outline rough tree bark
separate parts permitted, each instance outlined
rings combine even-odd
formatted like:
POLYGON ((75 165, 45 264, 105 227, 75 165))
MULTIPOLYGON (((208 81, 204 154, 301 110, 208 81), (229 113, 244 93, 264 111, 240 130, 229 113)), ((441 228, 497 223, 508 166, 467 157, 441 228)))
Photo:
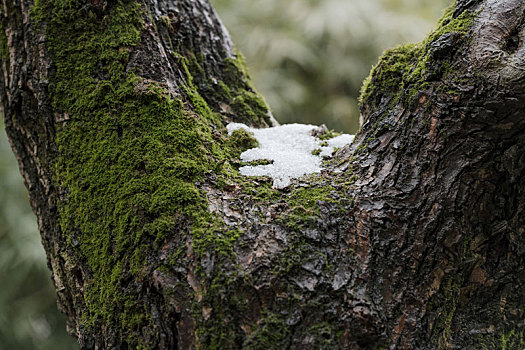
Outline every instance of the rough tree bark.
POLYGON ((228 137, 224 126, 231 120, 265 128, 274 123, 266 105, 251 86, 239 55, 234 51, 228 35, 207 0, 37 0, 2 0, 0 10, 0 93, 6 129, 30 194, 57 291, 59 308, 68 316, 68 331, 78 339, 81 349, 225 349, 232 348, 255 349, 525 349, 525 195, 524 191, 525 145, 525 3, 517 0, 458 0, 424 42, 387 51, 363 86, 362 111, 364 123, 353 145, 339 150, 325 172, 296 181, 284 190, 273 189, 268 179, 242 177, 238 172, 240 152, 252 143, 250 136, 240 132, 228 137))

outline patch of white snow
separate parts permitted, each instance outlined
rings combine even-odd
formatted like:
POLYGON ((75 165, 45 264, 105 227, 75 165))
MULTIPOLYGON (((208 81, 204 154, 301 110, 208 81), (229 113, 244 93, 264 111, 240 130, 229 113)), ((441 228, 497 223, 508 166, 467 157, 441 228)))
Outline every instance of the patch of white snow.
POLYGON ((325 141, 329 146, 321 146, 322 141, 318 138, 310 135, 311 131, 317 127, 313 125, 297 124, 290 124, 260 129, 252 128, 240 123, 230 123, 227 127, 229 136, 234 131, 241 128, 253 133, 259 143, 259 147, 247 150, 240 155, 241 161, 248 162, 267 159, 274 162, 267 165, 243 166, 239 170, 243 176, 269 176, 273 178, 273 187, 282 188, 289 186, 291 179, 314 173, 319 173, 322 169, 321 165, 322 157, 330 157, 335 148, 339 148, 353 141, 354 135, 344 134, 325 141), (321 149, 320 155, 313 155, 312 152, 317 149, 321 149))
POLYGON ((340 135, 335 137, 331 139, 326 140, 329 146, 321 147, 321 151, 320 156, 323 157, 331 157, 336 147, 337 148, 341 148, 344 146, 353 142, 355 135, 346 134, 342 134, 340 135))

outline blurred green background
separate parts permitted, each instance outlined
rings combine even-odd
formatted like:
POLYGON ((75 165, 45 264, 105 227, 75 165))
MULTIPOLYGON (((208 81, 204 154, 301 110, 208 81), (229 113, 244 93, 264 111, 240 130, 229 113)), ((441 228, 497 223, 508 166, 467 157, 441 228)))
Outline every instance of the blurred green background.
MULTIPOLYGON (((362 81, 383 51, 400 43, 419 41, 428 33, 441 15, 443 9, 451 4, 451 0, 211 0, 230 32, 237 46, 245 56, 255 85, 267 100, 277 120, 283 123, 296 122, 318 124, 325 124, 330 128, 354 133, 358 126, 357 97, 362 81)), ((54 290, 36 225, 36 220, 29 207, 27 195, 16 162, 8 144, 2 123, 0 126, 0 258, 0 350, 57 350, 78 348, 73 339, 65 333, 65 319, 56 311, 54 290)))
POLYGON ((362 82, 383 51, 401 43, 421 41, 437 22, 444 9, 452 4, 452 0, 275 0, 253 1, 211 0, 230 32, 237 46, 246 57, 249 69, 256 86, 270 105, 277 120, 282 123, 298 122, 316 124, 325 124, 330 128, 354 133, 357 129, 359 117, 357 98, 362 82))

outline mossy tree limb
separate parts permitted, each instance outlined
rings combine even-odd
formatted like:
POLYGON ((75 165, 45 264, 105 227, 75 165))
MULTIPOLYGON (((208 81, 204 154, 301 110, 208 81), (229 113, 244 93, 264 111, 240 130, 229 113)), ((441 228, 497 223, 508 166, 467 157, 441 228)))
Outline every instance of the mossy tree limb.
POLYGON ((232 121, 266 128, 275 123, 263 99, 251 85, 241 58, 208 1, 60 0, 3 0, 0 9, 0 94, 6 128, 30 194, 57 291, 59 307, 68 317, 68 328, 83 349, 247 349, 510 348, 524 343, 525 176, 523 23, 524 5, 518 1, 458 1, 424 43, 387 51, 363 88, 363 127, 352 146, 341 149, 322 174, 300 179, 284 190, 273 189, 267 178, 244 178, 238 173, 240 151, 255 144, 247 133, 228 136, 224 125, 232 121))

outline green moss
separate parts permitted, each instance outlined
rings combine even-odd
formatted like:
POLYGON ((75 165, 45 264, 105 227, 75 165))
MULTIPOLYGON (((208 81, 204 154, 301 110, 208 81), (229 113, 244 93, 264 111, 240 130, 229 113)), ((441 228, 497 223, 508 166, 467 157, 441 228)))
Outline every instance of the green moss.
POLYGON ((231 106, 234 114, 243 118, 247 120, 251 120, 255 118, 260 115, 264 115, 268 110, 267 106, 264 100, 261 99, 259 94, 244 90, 240 90, 242 91, 234 97, 231 102, 231 106))
POLYGON ((291 228, 297 231, 309 226, 311 222, 319 216, 321 207, 329 205, 339 210, 343 210, 349 203, 347 195, 353 180, 349 175, 350 171, 339 176, 334 176, 333 183, 315 182, 316 175, 311 177, 313 181, 309 186, 296 188, 287 196, 286 201, 290 209, 282 215, 283 221, 289 228, 291 228))
POLYGON ((314 348, 319 350, 324 349, 328 350, 331 349, 335 349, 339 348, 337 332, 340 325, 336 324, 338 323, 321 322, 309 328, 309 333, 314 340, 314 348))
POLYGON ((240 166, 241 165, 257 166, 260 165, 269 165, 274 163, 274 161, 273 160, 265 159, 258 159, 253 161, 247 162, 241 162, 240 166))
MULTIPOLYGON (((196 91, 197 87, 195 85, 194 77, 200 77, 205 74, 203 69, 199 62, 199 60, 193 52, 185 52, 185 55, 179 54, 176 51, 172 53, 180 62, 186 74, 185 73, 187 80, 188 86, 192 88, 192 91, 196 91)), ((205 58, 200 57, 201 62, 205 58)))
POLYGON ((428 43, 432 43, 445 34, 454 32, 459 33, 467 34, 470 30, 473 20, 477 14, 469 11, 464 11, 454 18, 453 15, 456 7, 456 3, 455 3, 445 10, 443 17, 439 21, 436 29, 428 36, 427 41, 428 43))
POLYGON ((300 294, 295 294, 291 286, 283 286, 287 292, 284 293, 278 310, 265 310, 260 321, 258 321, 257 326, 247 338, 242 345, 242 349, 250 350, 283 349, 296 348, 306 344, 297 342, 298 339, 293 339, 295 334, 307 334, 311 343, 307 348, 318 349, 335 349, 339 348, 338 338, 343 331, 341 320, 333 316, 328 316, 329 320, 325 320, 327 317, 323 315, 322 308, 323 303, 315 298, 307 300, 300 294), (295 317, 301 317, 302 321, 301 323, 293 325, 289 322, 295 317))
MULTIPOLYGON (((107 15, 99 16, 82 1, 38 0, 32 10, 33 19, 42 25, 56 69, 50 92, 54 109, 60 114, 67 115, 68 121, 57 126, 58 156, 53 161, 55 180, 63 196, 59 206, 59 226, 79 260, 84 258, 92 274, 83 293, 89 313, 83 316, 85 326, 99 327, 100 323, 119 322, 129 343, 147 347, 131 335, 149 327, 151 320, 147 306, 135 299, 128 281, 140 279, 149 260, 148 252, 160 247, 168 236, 174 234, 179 226, 189 224, 195 253, 200 254, 210 251, 220 255, 228 255, 240 232, 226 229, 222 221, 209 212, 205 194, 195 184, 206 175, 228 166, 226 162, 257 143, 248 133, 237 132, 230 139, 216 135, 215 131, 225 132, 221 116, 212 112, 207 103, 198 93, 190 70, 199 71, 199 66, 188 67, 193 62, 184 57, 187 86, 182 97, 175 98, 161 84, 143 79, 127 69, 131 49, 140 43, 143 10, 140 4, 133 1, 119 2, 107 10, 107 15)), ((238 106, 250 110, 258 108, 250 92, 238 93, 246 98, 238 106)))
POLYGON ((510 332, 502 333, 500 337, 500 350, 525 349, 525 335, 523 331, 519 331, 511 330, 510 332))
MULTIPOLYGON (((244 162, 244 161, 233 160, 230 162, 233 168, 237 170, 241 167, 246 166, 253 166, 251 167, 262 165, 269 165, 274 163, 274 161, 269 159, 256 159, 258 160, 244 162)), ((263 180, 263 182, 266 182, 273 183, 273 179, 271 177, 267 176, 257 176, 259 177, 255 177, 259 180, 263 180)), ((246 185, 246 183, 245 179, 240 180, 238 179, 234 182, 239 182, 245 185, 246 185)), ((253 184, 252 188, 258 186, 255 184, 253 184)))
POLYGON ((208 77, 204 68, 204 57, 201 55, 196 55, 191 52, 184 51, 182 54, 173 53, 185 70, 187 74, 191 79, 191 85, 193 89, 205 96, 207 104, 216 112, 223 114, 236 121, 245 123, 252 126, 267 126, 271 124, 269 107, 261 95, 255 89, 251 83, 247 70, 244 58, 240 52, 236 52, 236 58, 226 58, 223 62, 219 62, 215 68, 220 69, 220 74, 217 74, 212 77, 208 77))
MULTIPOLYGON (((386 51, 380 59, 377 65, 373 67, 370 74, 365 80, 362 87, 359 102, 361 106, 370 103, 376 103, 371 98, 381 100, 381 96, 390 94, 395 96, 394 103, 400 100, 411 102, 422 91, 430 87, 428 79, 428 70, 431 60, 432 44, 438 40, 442 35, 449 33, 468 34, 476 14, 466 10, 454 19, 453 15, 454 5, 447 10, 434 31, 422 42, 418 44, 406 44, 386 51)), ((441 74, 449 72, 453 69, 449 62, 443 62, 441 66, 441 74)))
POLYGON ((518 331, 514 330, 512 330, 499 333, 497 331, 491 334, 479 335, 477 339, 478 345, 477 349, 484 350, 491 350, 495 349, 500 350, 506 350, 525 349, 525 332, 522 330, 518 331))
MULTIPOLYGON (((229 179, 224 179, 224 186, 228 186, 232 183, 240 187, 244 201, 251 201, 254 207, 268 208, 274 205, 283 206, 284 209, 276 221, 297 231, 290 239, 286 249, 276 260, 272 273, 280 275, 289 275, 311 258, 327 261, 326 257, 319 247, 309 241, 304 230, 323 218, 323 208, 331 212, 346 209, 349 204, 347 193, 351 184, 348 173, 341 174, 329 183, 325 182, 317 174, 306 180, 308 184, 284 192, 271 187, 272 179, 245 177, 233 172, 229 179)), ((223 349, 239 347, 241 343, 243 349, 286 348, 291 341, 292 326, 286 324, 286 313, 272 311, 274 306, 270 305, 262 309, 262 320, 255 325, 244 325, 243 332, 240 329, 242 322, 239 318, 248 307, 248 299, 242 298, 242 288, 251 283, 238 276, 223 276, 218 270, 211 273, 214 277, 203 297, 203 301, 194 312, 197 319, 200 346, 205 349, 223 349), (201 316, 201 306, 211 311, 208 320, 201 316), (240 336, 247 328, 251 328, 246 337, 240 336)), ((317 326, 312 326, 312 332, 317 331, 320 336, 318 344, 319 348, 333 348, 339 324, 338 319, 317 326)), ((306 307, 303 300, 287 300, 285 309, 290 312, 306 307)), ((333 273, 333 267, 326 264, 324 268, 327 274, 333 273)), ((288 285, 283 289, 289 289, 288 295, 293 295, 293 286, 288 285)), ((312 305, 311 310, 319 310, 319 305, 312 305)), ((263 219, 266 211, 260 213, 263 219)))
MULTIPOLYGON (((0 59, 6 61, 9 59, 9 51, 7 43, 7 37, 4 29, 1 22, 0 23, 0 59)), ((0 16, 1 18, 1 13, 0 16)))
POLYGON ((268 311, 263 316, 263 320, 252 335, 244 343, 242 348, 248 350, 282 349, 289 348, 289 337, 291 333, 291 327, 286 324, 285 316, 281 313, 277 313, 268 311))
MULTIPOLYGON (((83 326, 96 328, 106 324, 118 324, 123 331, 122 338, 131 346, 149 348, 144 339, 136 338, 146 329, 152 329, 153 317, 137 292, 137 283, 148 274, 156 257, 150 255, 175 235, 190 234, 194 252, 200 257, 209 252, 218 258, 212 278, 199 271, 204 284, 202 302, 194 302, 197 331, 203 348, 228 348, 238 330, 231 328, 234 320, 230 310, 242 311, 247 301, 236 298, 236 277, 220 274, 221 265, 231 260, 233 246, 242 232, 237 229, 227 229, 222 221, 209 211, 206 195, 197 184, 211 174, 217 174, 217 187, 238 184, 254 201, 264 205, 286 200, 291 207, 280 219, 290 227, 299 227, 319 216, 322 200, 340 208, 342 202, 332 192, 342 193, 348 189, 340 184, 315 183, 311 187, 298 189, 285 195, 271 186, 271 182, 263 178, 252 179, 241 177, 229 163, 247 149, 258 145, 248 132, 239 131, 227 138, 220 111, 209 106, 226 101, 234 114, 244 116, 249 124, 269 124, 268 108, 249 83, 242 58, 223 61, 227 78, 216 83, 210 101, 201 96, 204 71, 201 57, 186 53, 177 57, 186 76, 186 86, 181 88, 181 96, 174 97, 162 84, 142 78, 128 68, 132 48, 140 44, 143 10, 140 4, 132 1, 117 2, 107 9, 107 15, 100 15, 82 1, 40 0, 33 6, 32 15, 46 35, 46 45, 53 58, 56 73, 49 85, 53 108, 67 121, 56 125, 58 156, 50 161, 61 197, 58 209, 60 231, 67 241, 72 258, 85 265, 90 273, 83 291, 88 312, 82 318, 83 326), (209 319, 203 316, 203 308, 214 308, 209 319)), ((258 334, 262 337, 273 336, 279 323, 270 317, 258 334)), ((181 249, 171 253, 164 271, 176 264, 185 252, 181 249)), ((303 248, 297 262, 317 251, 303 248)))
MULTIPOLYGON (((338 210, 346 210, 351 201, 347 199, 351 184, 350 172, 341 174, 332 181, 326 182, 318 175, 313 175, 300 187, 291 187, 287 192, 271 188, 272 180, 266 181, 260 178, 234 176, 232 181, 241 187, 245 201, 252 201, 255 207, 267 208, 275 205, 282 206, 282 211, 276 221, 297 232, 290 236, 286 249, 275 260, 272 272, 285 280, 285 276, 295 275, 297 271, 302 271, 301 266, 312 259, 327 262, 327 258, 319 245, 313 244, 305 229, 313 228, 328 212, 333 213, 338 210)), ((306 301, 302 298, 294 299, 294 289, 299 287, 289 284, 274 287, 285 292, 280 294, 287 296, 277 306, 273 304, 265 306, 261 311, 261 319, 257 324, 245 325, 245 329, 249 329, 242 345, 243 349, 286 348, 291 346, 294 327, 286 323, 290 315, 298 310, 309 315, 321 309, 317 300, 306 301)), ((213 291, 208 290, 206 298, 216 298, 209 305, 221 305, 222 311, 214 307, 213 316, 198 327, 202 333, 201 340, 207 339, 202 348, 219 349, 231 348, 236 335, 233 330, 239 327, 239 321, 232 318, 232 314, 243 314, 242 310, 247 307, 247 300, 242 300, 237 297, 241 288, 237 287, 231 293, 233 287, 223 280, 213 284, 213 291)), ((338 319, 327 319, 320 315, 325 320, 318 324, 306 325, 311 333, 317 336, 315 348, 326 349, 337 347, 337 336, 341 326, 338 319)), ((333 272, 334 267, 326 263, 323 267, 325 277, 333 272)), ((239 343, 235 343, 233 347, 239 347, 239 343)), ((265 211, 260 215, 266 215, 265 211)))
POLYGON ((259 143, 252 133, 246 130, 241 128, 233 131, 230 137, 231 142, 235 145, 239 153, 235 152, 234 155, 238 156, 245 150, 259 147, 259 143))
POLYGON ((317 212, 320 202, 334 202, 337 200, 332 197, 334 190, 333 186, 328 185, 324 186, 300 187, 294 190, 289 196, 288 201, 290 208, 300 210, 306 210, 314 212, 317 212))
POLYGON ((414 64, 417 64, 421 55, 421 47, 416 44, 406 44, 390 50, 385 51, 379 62, 372 70, 369 77, 366 78, 363 85, 360 98, 360 103, 364 104, 372 94, 381 93, 398 93, 403 87, 404 81, 410 76, 414 69, 414 64))
POLYGON ((220 266, 213 270, 212 275, 212 281, 207 285, 207 290, 203 295, 202 302, 194 305, 193 313, 197 321, 197 333, 199 340, 199 348, 202 349, 216 350, 237 348, 236 344, 240 342, 240 337, 238 321, 247 310, 246 302, 243 297, 243 291, 242 286, 237 283, 238 275, 227 276, 220 266))
POLYGON ((231 109, 231 113, 235 115, 236 120, 247 122, 248 124, 262 126, 267 125, 271 125, 269 107, 261 95, 256 90, 250 81, 244 57, 240 52, 236 52, 236 58, 232 59, 226 59, 223 63, 224 81, 220 81, 214 85, 208 82, 210 86, 215 86, 215 93, 222 102, 227 104, 231 109))
POLYGON ((429 308, 434 313, 436 318, 432 327, 432 342, 436 345, 437 349, 446 349, 449 343, 453 321, 455 317, 457 308, 460 307, 460 299, 461 291, 460 287, 463 283, 463 275, 459 273, 458 274, 447 276, 443 280, 441 288, 437 295, 431 301, 429 308))
POLYGON ((342 133, 334 131, 330 129, 325 132, 319 135, 318 138, 321 140, 326 140, 331 139, 335 137, 340 136, 342 133))

